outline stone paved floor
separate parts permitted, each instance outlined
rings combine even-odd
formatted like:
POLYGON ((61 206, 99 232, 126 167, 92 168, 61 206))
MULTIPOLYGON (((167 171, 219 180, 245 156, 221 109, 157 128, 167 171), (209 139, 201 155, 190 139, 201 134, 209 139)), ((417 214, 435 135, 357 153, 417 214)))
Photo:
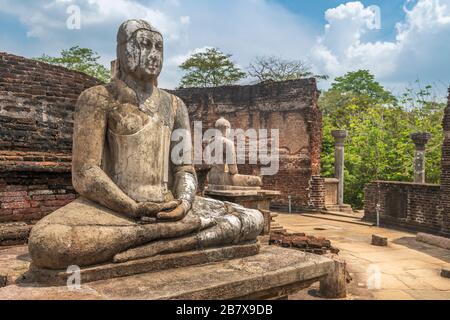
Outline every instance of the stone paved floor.
MULTIPOLYGON (((308 234, 325 237, 332 241, 332 245, 340 249, 339 255, 347 261, 349 271, 353 279, 348 289, 349 294, 347 299, 375 299, 388 300, 393 299, 426 300, 431 299, 450 300, 450 279, 441 278, 440 273, 443 266, 450 266, 450 251, 415 241, 415 234, 389 229, 365 226, 335 221, 330 221, 298 215, 280 214, 275 220, 290 232, 304 232, 308 234), (389 238, 389 247, 375 247, 370 244, 372 233, 389 238)), ((290 297, 290 299, 321 299, 317 296, 318 284, 290 297)))

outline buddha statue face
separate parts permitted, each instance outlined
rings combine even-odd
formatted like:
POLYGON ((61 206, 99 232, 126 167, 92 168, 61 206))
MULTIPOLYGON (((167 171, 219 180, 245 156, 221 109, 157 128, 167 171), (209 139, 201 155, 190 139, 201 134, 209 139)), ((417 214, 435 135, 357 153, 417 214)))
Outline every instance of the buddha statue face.
POLYGON ((155 83, 161 71, 163 63, 163 40, 162 35, 146 22, 141 20, 131 20, 124 23, 119 29, 118 38, 117 53, 120 73, 130 75, 137 80, 155 83))

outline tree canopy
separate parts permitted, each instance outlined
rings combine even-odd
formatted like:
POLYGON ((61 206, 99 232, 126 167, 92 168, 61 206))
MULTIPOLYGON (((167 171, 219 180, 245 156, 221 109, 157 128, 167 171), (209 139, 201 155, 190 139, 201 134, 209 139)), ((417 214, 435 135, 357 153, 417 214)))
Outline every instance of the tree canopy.
POLYGON ((259 82, 271 80, 274 81, 282 81, 299 79, 313 77, 320 79, 327 79, 328 77, 324 75, 316 75, 311 71, 311 67, 305 62, 301 60, 287 60, 274 56, 259 56, 254 58, 247 68, 249 77, 256 78, 259 82))
POLYGON ((192 87, 210 87, 233 84, 242 79, 247 75, 235 65, 231 59, 232 55, 223 53, 218 48, 208 48, 206 51, 194 54, 179 66, 186 73, 181 80, 180 85, 181 88, 192 87))
POLYGON ((368 183, 375 180, 402 181, 413 181, 414 144, 408 135, 415 132, 430 132, 433 137, 427 146, 426 165, 427 182, 438 183, 440 178, 441 145, 443 140, 442 127, 442 120, 445 104, 438 101, 436 97, 432 95, 432 86, 421 87, 417 81, 417 86, 406 88, 404 93, 396 97, 392 93, 381 86, 370 72, 366 70, 359 70, 335 79, 329 90, 323 93, 319 101, 319 105, 323 111, 323 142, 321 163, 322 167, 322 174, 328 178, 334 175, 334 141, 330 131, 337 129, 345 129, 349 131, 349 137, 346 142, 345 161, 345 201, 357 208, 362 208, 364 197, 364 186, 368 183))
POLYGON ((87 48, 82 48, 78 46, 74 46, 69 49, 61 50, 61 57, 52 57, 47 55, 43 55, 33 59, 40 61, 60 66, 65 67, 71 70, 79 71, 94 77, 104 82, 109 82, 111 75, 110 70, 109 70, 97 61, 101 58, 98 54, 91 49, 87 48))

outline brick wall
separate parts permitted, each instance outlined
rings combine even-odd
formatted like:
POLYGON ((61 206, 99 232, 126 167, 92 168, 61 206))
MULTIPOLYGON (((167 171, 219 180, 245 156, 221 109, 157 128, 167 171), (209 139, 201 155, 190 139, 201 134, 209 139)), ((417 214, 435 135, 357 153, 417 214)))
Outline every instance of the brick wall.
POLYGON ((444 228, 450 232, 450 95, 449 93, 448 105, 445 110, 443 122, 443 127, 444 141, 442 147, 441 174, 441 194, 440 192, 441 205, 443 209, 443 220, 444 228))
POLYGON ((381 223, 389 225, 395 225, 433 233, 450 237, 450 95, 449 93, 448 105, 444 112, 443 127, 444 141, 442 147, 441 174, 441 185, 422 184, 394 182, 380 182, 378 181, 368 184, 365 189, 365 202, 364 206, 365 214, 364 219, 372 221, 376 221, 377 204, 380 204, 379 210, 381 223))
POLYGON ((0 52, 0 150, 29 151, 46 151, 70 153, 72 144, 73 114, 76 100, 82 91, 99 83, 97 80, 82 73, 70 71, 64 68, 43 63, 10 54, 0 52))
MULTIPOLYGON (((273 176, 264 176, 263 181, 265 188, 281 191, 282 195, 273 202, 277 207, 287 207, 288 198, 290 194, 294 206, 301 208, 321 208, 324 196, 322 190, 316 186, 320 180, 313 180, 313 176, 320 175, 320 155, 322 136, 322 116, 317 104, 318 92, 315 79, 303 79, 283 82, 268 82, 256 85, 246 86, 230 86, 214 88, 194 88, 172 91, 178 96, 183 99, 188 108, 191 121, 201 121, 203 129, 213 128, 215 121, 222 116, 231 122, 232 128, 249 129, 279 129, 279 146, 281 151, 279 172, 273 176)), ((261 165, 239 165, 240 172, 244 174, 259 174, 261 165)))
POLYGON ((99 83, 93 78, 78 72, 70 71, 64 68, 51 65, 0 52, 0 222, 34 221, 72 201, 76 195, 71 183, 71 154, 74 107, 79 94, 84 90, 99 83))
POLYGON ((396 182, 376 181, 366 185, 365 191, 365 207, 364 205, 365 215, 363 219, 376 222, 377 206, 379 204, 380 224, 409 228, 420 231, 444 235, 450 235, 450 230, 444 226, 443 221, 442 207, 440 201, 440 186, 431 184, 421 184, 402 182, 396 182))

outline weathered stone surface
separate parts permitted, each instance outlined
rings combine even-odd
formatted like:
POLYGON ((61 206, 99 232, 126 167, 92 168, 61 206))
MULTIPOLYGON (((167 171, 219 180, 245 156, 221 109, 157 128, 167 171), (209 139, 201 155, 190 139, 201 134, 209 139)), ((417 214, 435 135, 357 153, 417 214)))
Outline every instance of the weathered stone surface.
POLYGON ((445 278, 449 278, 450 280, 450 268, 443 268, 441 271, 441 276, 445 278))
POLYGON ((328 274, 325 278, 320 281, 320 295, 326 298, 337 299, 346 298, 347 294, 347 266, 345 261, 336 256, 333 256, 334 267, 334 271, 328 274))
MULTIPOLYGON (((82 282, 84 283, 151 272, 204 264, 245 257, 257 254, 260 248, 258 243, 246 244, 186 252, 161 255, 149 258, 143 258, 135 257, 124 262, 107 264, 90 267, 82 268, 80 272, 82 282)), ((20 278, 20 283, 38 283, 42 285, 65 285, 70 274, 63 270, 50 270, 35 268, 31 266, 29 271, 20 278)))
POLYGON ((376 235, 372 235, 372 245, 377 246, 388 246, 388 239, 385 237, 380 236, 376 235))
POLYGON ((20 286, 12 285, 0 289, 0 299, 193 299, 197 300, 212 299, 259 299, 281 297, 307 287, 313 283, 319 281, 329 273, 333 271, 333 261, 328 258, 271 246, 262 246, 260 254, 252 256, 198 266, 179 268, 125 277, 82 284, 82 291, 70 291, 64 287, 50 287, 20 286))
POLYGON ((430 133, 424 132, 417 132, 419 133, 414 133, 409 136, 413 141, 415 145, 415 149, 414 172, 414 183, 425 183, 426 178, 425 171, 425 147, 428 142, 432 137, 430 133))
POLYGON ((0 223, 0 246, 8 246, 22 244, 26 243, 30 232, 33 225, 30 223, 18 222, 14 223, 0 223))
POLYGON ((437 236, 430 234, 422 233, 418 233, 416 237, 416 240, 422 242, 437 246, 445 249, 450 250, 450 239, 448 238, 437 236))
POLYGON ((27 246, 13 246, 9 247, 0 247, 0 287, 12 284, 23 274, 28 270, 31 260, 28 254, 28 250, 27 246))

